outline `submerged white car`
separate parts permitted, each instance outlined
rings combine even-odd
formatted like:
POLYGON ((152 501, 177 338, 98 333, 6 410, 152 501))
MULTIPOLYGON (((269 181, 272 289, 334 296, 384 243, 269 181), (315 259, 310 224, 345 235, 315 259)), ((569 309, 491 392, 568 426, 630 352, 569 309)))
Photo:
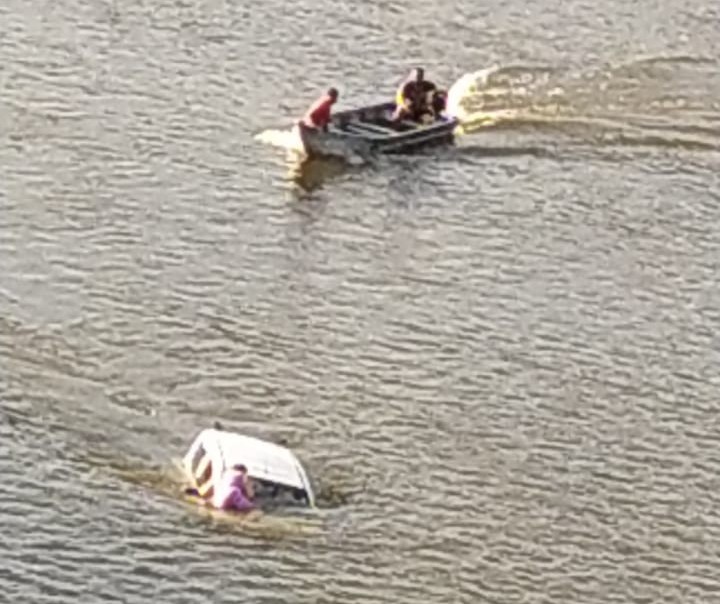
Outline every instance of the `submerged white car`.
POLYGON ((315 503, 314 493, 304 467, 292 452, 283 446, 252 437, 242 435, 218 429, 206 429, 198 434, 185 456, 182 463, 185 474, 193 490, 204 499, 210 499, 225 470, 242 463, 247 469, 249 477, 253 479, 256 503, 261 507, 277 505, 298 504, 313 507, 315 503))

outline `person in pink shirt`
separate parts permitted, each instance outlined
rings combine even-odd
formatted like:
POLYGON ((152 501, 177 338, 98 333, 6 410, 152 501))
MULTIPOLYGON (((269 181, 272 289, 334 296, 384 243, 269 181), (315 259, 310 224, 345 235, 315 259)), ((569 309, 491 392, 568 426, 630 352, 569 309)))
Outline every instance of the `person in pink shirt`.
POLYGON ((226 470, 212 497, 212 503, 213 507, 223 510, 232 510, 244 512, 255 509, 254 498, 254 492, 251 480, 247 473, 247 468, 242 464, 237 464, 231 469, 226 470))

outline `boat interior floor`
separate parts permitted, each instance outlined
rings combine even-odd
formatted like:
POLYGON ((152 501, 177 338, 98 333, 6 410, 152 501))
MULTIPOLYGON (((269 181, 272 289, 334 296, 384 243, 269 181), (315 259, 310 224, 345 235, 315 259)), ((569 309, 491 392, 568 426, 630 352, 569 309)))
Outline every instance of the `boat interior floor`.
POLYGON ((397 121, 382 117, 376 117, 371 120, 354 119, 349 121, 342 125, 342 129, 352 132, 373 134, 380 136, 385 136, 416 130, 422 126, 422 124, 408 120, 397 121))

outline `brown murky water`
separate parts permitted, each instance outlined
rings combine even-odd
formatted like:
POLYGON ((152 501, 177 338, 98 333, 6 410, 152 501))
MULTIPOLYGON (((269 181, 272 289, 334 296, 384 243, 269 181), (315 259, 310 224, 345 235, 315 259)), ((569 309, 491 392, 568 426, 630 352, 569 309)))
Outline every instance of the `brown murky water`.
POLYGON ((720 209, 720 12, 714 2, 540 3, 409 2, 354 4, 187 2, 9 1, 0 6, 0 457, 1 592, 10 602, 459 602, 708 603, 720 598, 716 569, 720 548, 718 421, 720 209), (417 62, 442 83, 476 73, 464 99, 465 131, 454 147, 362 165, 322 162, 301 166, 254 138, 265 129, 284 129, 329 82, 341 86, 342 106, 379 99, 417 62), (234 430, 286 441, 305 461, 324 497, 318 510, 245 520, 200 511, 180 497, 175 463, 198 430, 219 419, 234 430))

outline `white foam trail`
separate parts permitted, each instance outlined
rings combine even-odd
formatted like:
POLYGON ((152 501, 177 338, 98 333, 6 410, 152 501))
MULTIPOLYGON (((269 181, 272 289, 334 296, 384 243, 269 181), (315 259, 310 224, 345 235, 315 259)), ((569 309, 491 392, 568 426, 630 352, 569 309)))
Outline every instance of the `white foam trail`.
POLYGON ((489 127, 503 122, 517 119, 518 115, 518 111, 513 109, 510 110, 506 109, 504 110, 480 111, 464 112, 460 127, 460 133, 466 134, 477 129, 489 127))
POLYGON ((460 77, 449 89, 447 99, 446 110, 449 115, 456 117, 462 122, 466 116, 466 112, 462 105, 463 99, 467 97, 472 91, 487 85, 489 77, 500 68, 495 65, 473 72, 467 73, 460 77))

